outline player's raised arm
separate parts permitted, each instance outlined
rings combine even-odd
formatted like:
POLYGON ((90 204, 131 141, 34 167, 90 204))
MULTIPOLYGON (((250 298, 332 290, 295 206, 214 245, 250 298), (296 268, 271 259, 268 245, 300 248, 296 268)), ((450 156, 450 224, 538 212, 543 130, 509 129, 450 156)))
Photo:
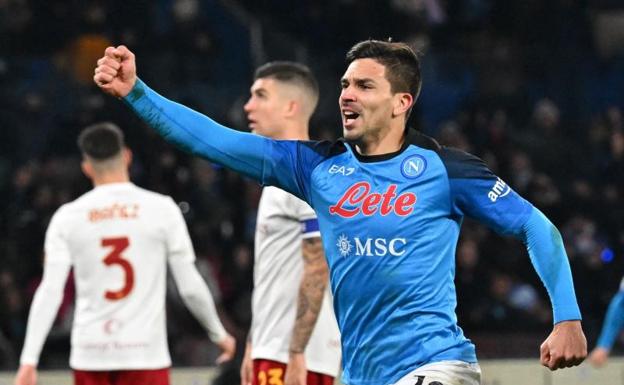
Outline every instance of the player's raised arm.
MULTIPOLYGON (((113 96, 122 97, 137 115, 167 140, 186 151, 225 166, 259 181, 264 184, 275 185, 304 199, 308 175, 314 162, 309 159, 302 159, 299 141, 277 141, 256 135, 237 131, 218 124, 208 117, 163 97, 151 89, 136 76, 135 56, 126 48, 122 46, 116 48, 107 48, 105 56, 99 60, 94 80, 103 91, 113 96)), ((309 150, 306 154, 314 156, 309 150)))

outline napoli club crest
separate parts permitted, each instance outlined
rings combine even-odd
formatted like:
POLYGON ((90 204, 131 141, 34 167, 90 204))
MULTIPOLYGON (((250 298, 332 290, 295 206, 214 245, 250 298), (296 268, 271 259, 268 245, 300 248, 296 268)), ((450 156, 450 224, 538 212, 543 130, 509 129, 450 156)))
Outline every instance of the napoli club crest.
POLYGON ((417 178, 423 174, 427 167, 427 161, 423 156, 419 155, 412 155, 403 160, 401 167, 401 172, 406 178, 413 179, 417 178))

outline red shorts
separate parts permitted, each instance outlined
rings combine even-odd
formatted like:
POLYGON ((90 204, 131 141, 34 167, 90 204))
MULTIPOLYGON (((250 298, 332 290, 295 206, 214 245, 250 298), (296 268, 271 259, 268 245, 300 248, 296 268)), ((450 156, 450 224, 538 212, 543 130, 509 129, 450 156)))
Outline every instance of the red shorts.
MULTIPOLYGON (((260 359, 253 359, 253 385, 283 385, 284 381, 284 375, 287 365, 283 363, 270 360, 260 359)), ((307 376, 307 385, 334 385, 334 378, 329 375, 308 371, 307 376)))
POLYGON ((148 370, 125 370, 103 371, 91 371, 73 370, 74 380, 74 385, 169 385, 169 367, 164 369, 148 370))

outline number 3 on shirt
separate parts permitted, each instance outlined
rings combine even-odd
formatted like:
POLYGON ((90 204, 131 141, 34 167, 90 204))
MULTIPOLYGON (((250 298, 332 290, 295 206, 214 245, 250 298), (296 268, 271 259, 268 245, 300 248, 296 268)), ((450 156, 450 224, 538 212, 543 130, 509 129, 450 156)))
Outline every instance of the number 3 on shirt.
POLYGON ((133 288, 134 284, 134 273, 133 268, 129 261, 123 258, 121 254, 129 245, 129 239, 126 237, 120 237, 118 238, 106 238, 102 239, 101 244, 102 247, 111 247, 112 249, 103 260, 104 264, 108 266, 113 265, 120 265, 124 272, 124 285, 120 290, 114 291, 107 290, 105 293, 105 298, 109 300, 119 300, 124 298, 129 295, 133 288))

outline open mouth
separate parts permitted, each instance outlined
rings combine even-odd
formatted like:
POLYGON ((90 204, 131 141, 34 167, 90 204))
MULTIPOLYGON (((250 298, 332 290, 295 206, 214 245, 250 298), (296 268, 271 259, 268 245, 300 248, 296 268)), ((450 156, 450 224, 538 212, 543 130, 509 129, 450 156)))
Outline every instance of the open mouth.
POLYGON ((357 113, 352 111, 348 111, 344 110, 343 113, 344 124, 347 125, 348 125, 354 122, 354 121, 361 115, 357 113))

